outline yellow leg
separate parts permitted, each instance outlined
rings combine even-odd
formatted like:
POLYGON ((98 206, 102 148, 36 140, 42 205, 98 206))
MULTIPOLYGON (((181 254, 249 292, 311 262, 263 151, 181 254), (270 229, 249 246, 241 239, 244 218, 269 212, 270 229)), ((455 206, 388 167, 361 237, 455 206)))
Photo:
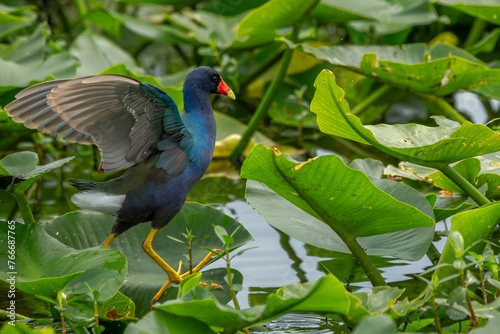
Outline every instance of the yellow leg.
MULTIPOLYGON (((179 277, 181 281, 193 273, 197 272, 209 261, 212 256, 218 252, 223 252, 222 250, 216 249, 211 252, 190 272, 189 271, 181 275, 180 274, 181 269, 182 265, 182 261, 179 262, 179 266, 177 272, 180 276, 179 277)), ((156 294, 151 301, 150 306, 153 306, 154 302, 158 301, 170 285, 174 283, 170 278, 164 285, 156 294)), ((223 288, 218 284, 211 284, 211 288, 223 288)), ((200 285, 206 287, 208 283, 200 283, 200 285)))
POLYGON ((151 244, 154 237, 158 229, 152 227, 142 245, 143 249, 149 257, 150 257, 165 271, 169 279, 170 283, 180 283, 181 279, 178 272, 171 268, 160 256, 156 254, 152 248, 151 244))
MULTIPOLYGON (((152 310, 152 307, 154 303, 154 302, 158 301, 170 285, 171 283, 172 285, 172 281, 169 279, 164 285, 155 295, 151 301, 150 305, 152 310)), ((179 261, 179 265, 177 273, 180 274, 181 269, 182 265, 182 261, 179 261)))
POLYGON ((101 245, 102 246, 107 249, 112 241, 115 239, 116 235, 114 234, 110 234, 108 237, 101 245))

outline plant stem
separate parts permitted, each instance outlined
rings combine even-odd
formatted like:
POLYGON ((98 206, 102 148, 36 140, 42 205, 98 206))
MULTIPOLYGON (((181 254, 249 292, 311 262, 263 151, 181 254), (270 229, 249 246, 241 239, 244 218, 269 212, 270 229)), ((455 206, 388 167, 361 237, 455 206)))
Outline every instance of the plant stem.
MULTIPOLYGON (((248 144, 251 138, 267 114, 269 108, 274 99, 279 87, 283 81, 293 53, 293 49, 287 48, 284 52, 279 69, 270 85, 266 91, 260 104, 251 119, 246 130, 238 144, 230 156, 230 161, 238 161, 244 150, 248 144)), ((294 26, 291 38, 293 42, 297 37, 300 30, 301 23, 299 23, 294 26)))
POLYGON ((393 87, 386 85, 385 84, 380 87, 371 93, 371 94, 358 104, 352 109, 351 108, 351 113, 355 115, 359 115, 367 109, 372 105, 381 97, 393 87))
POLYGON ((87 15, 88 11, 87 4, 86 6, 85 0, 74 0, 75 7, 76 7, 80 17, 81 18, 85 17, 87 15))
POLYGON ((467 287, 465 282, 464 271, 463 269, 459 269, 460 277, 462 285, 462 286, 465 290, 465 295, 467 304, 470 312, 471 320, 472 323, 474 327, 479 327, 479 324, 473 308, 471 302, 470 296, 469 296, 467 287))
POLYGON ((417 92, 411 92, 425 99, 436 106, 443 112, 445 116, 460 123, 463 123, 468 120, 461 114, 452 106, 444 99, 442 97, 438 97, 434 95, 417 92))
POLYGON ((383 286, 387 285, 384 279, 372 261, 357 241, 355 235, 344 228, 341 224, 337 223, 338 224, 328 224, 341 238, 349 249, 357 261, 361 266, 373 286, 383 286))
POLYGON ((431 243, 429 248, 426 253, 428 257, 431 261, 433 265, 437 265, 439 261, 441 254, 433 243, 431 243))
POLYGON ((97 298, 95 298, 94 301, 94 314, 95 322, 95 326, 97 327, 101 326, 99 324, 99 320, 98 305, 97 298))
POLYGON ((496 115, 495 114, 493 111, 488 99, 487 97, 481 96, 480 98, 483 105, 488 115, 489 119, 490 120, 494 119, 496 115))
POLYGON ((433 310, 435 318, 434 317, 435 322, 436 330, 439 334, 442 334, 442 330, 441 326, 440 321, 437 310, 437 305, 434 301, 433 303, 433 310))
POLYGON ((64 315, 63 312, 60 312, 62 327, 61 331, 62 331, 63 334, 66 334, 67 332, 65 321, 64 315))
POLYGON ((476 18, 472 25, 471 29, 462 48, 467 49, 480 39, 483 32, 487 25, 487 22, 479 18, 476 18))
POLYGON ((13 194, 18 204, 19 210, 20 211, 24 221, 26 225, 27 224, 35 223, 35 219, 34 218, 31 210, 28 204, 24 191, 20 190, 14 190, 13 194))
POLYGON ((481 284, 481 288, 483 297, 483 301, 485 305, 486 304, 488 303, 486 291, 484 277, 484 272, 482 264, 480 262, 479 267, 479 275, 481 284))
POLYGON ((192 275, 192 245, 190 241, 188 244, 188 250, 189 256, 188 254, 189 260, 189 274, 192 275))
POLYGON ((235 292, 232 287, 232 281, 230 265, 229 249, 227 247, 226 252, 226 260, 227 270, 228 284, 231 295, 234 305, 237 310, 240 310, 240 306, 238 300, 237 300, 235 292))
POLYGON ((477 189, 468 181, 454 169, 448 164, 446 164, 437 167, 433 166, 442 172, 446 176, 451 180, 458 186, 479 205, 482 206, 491 203, 491 201, 477 189))
MULTIPOLYGON (((233 290, 232 283, 231 271, 230 266, 229 247, 230 246, 226 245, 226 260, 227 270, 228 284, 231 295, 234 305, 237 310, 240 310, 240 306, 238 301, 236 295, 235 291, 233 290)), ((242 329, 242 331, 246 334, 250 334, 249 330, 247 329, 242 329)))

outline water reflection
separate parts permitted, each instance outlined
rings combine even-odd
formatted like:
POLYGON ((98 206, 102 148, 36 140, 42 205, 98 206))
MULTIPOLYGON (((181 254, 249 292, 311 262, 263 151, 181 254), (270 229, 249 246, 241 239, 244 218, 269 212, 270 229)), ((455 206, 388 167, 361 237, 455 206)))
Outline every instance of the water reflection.
MULTIPOLYGON (((239 292, 238 299, 242 308, 248 307, 265 303, 268 294, 285 285, 297 282, 314 281, 325 275, 323 268, 333 272, 341 281, 350 281, 350 288, 354 291, 368 291, 371 285, 352 255, 324 250, 308 245, 289 237, 274 229, 262 218, 243 200, 237 200, 224 204, 216 204, 215 206, 242 223, 255 239, 248 247, 259 246, 233 259, 232 266, 243 274, 243 291, 239 292)), ((293 313, 286 315, 264 325, 272 334, 291 333, 341 333, 347 329, 341 322, 332 321, 318 315, 293 313)), ((432 264, 426 256, 419 261, 413 262, 398 260, 393 258, 371 257, 388 283, 395 282, 398 286, 406 288, 405 296, 417 293, 423 289, 422 282, 417 279, 411 279, 408 275, 421 272, 432 264)), ((440 252, 444 245, 445 239, 435 243, 440 252)), ((222 263, 215 263, 210 265, 209 269, 221 267, 222 263)), ((445 230, 445 225, 441 222, 436 229, 445 230)))

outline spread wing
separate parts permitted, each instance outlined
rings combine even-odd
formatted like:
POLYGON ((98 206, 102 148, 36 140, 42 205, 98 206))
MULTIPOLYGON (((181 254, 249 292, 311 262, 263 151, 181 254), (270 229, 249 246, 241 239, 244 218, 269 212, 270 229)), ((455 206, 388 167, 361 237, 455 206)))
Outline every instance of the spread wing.
POLYGON ((107 173, 124 169, 141 162, 157 150, 162 151, 156 166, 164 169, 170 174, 177 173, 185 167, 189 159, 180 144, 189 140, 189 133, 185 127, 175 103, 170 96, 155 86, 144 84, 132 78, 116 75, 100 75, 68 80, 58 80, 46 82, 27 88, 16 95, 16 100, 4 107, 15 122, 23 123, 27 127, 74 142, 85 144, 96 144, 100 151, 102 159, 100 169, 107 173))

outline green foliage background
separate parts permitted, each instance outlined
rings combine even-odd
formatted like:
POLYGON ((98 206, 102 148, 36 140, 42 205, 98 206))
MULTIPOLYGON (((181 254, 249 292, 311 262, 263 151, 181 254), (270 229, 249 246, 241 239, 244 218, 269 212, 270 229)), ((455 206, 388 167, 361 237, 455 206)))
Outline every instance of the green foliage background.
MULTIPOLYGON (((217 147, 209 172, 190 193, 190 200, 202 203, 222 203, 245 198, 273 227, 329 254, 352 253, 363 270, 355 280, 369 280, 374 287, 370 294, 348 292, 342 284, 350 278, 334 258, 321 264, 328 275, 316 282, 287 286, 270 295, 265 304, 238 311, 225 304, 231 299, 225 268, 204 272, 202 281, 212 280, 227 287, 223 292, 198 288, 199 274, 166 295, 151 313, 148 297, 163 284, 164 275, 137 252, 147 229, 146 223, 114 250, 97 249, 113 220, 110 216, 79 212, 69 198, 77 191, 68 186, 67 177, 102 181, 117 176, 98 174, 99 156, 97 149, 44 135, 13 122, 4 110, 0 115, 0 218, 17 224, 1 224, 0 241, 8 246, 10 226, 15 226, 19 272, 17 290, 25 302, 18 304, 18 319, 55 319, 60 331, 63 317, 73 332, 91 331, 169 333, 235 333, 293 311, 319 312, 341 321, 355 333, 440 332, 499 332, 497 224, 500 218, 500 206, 494 202, 500 198, 500 139, 496 120, 500 95, 499 40, 500 2, 493 0, 306 0, 139 0, 9 1, 0 2, 0 108, 10 103, 21 89, 46 80, 102 74, 128 75, 166 90, 182 110, 182 86, 185 76, 198 65, 214 66, 237 95, 235 102, 216 96, 213 101, 218 126, 217 147), (421 274, 420 283, 399 283, 389 287, 368 254, 413 261, 428 256, 437 266, 421 274), (454 237, 449 239, 441 255, 431 240, 443 237, 434 224, 450 217, 454 237), (465 96, 478 108, 459 108, 465 96), (319 156, 324 151, 341 155, 319 156)), ((226 228, 232 251, 252 239, 240 223, 210 207, 191 202, 162 233, 178 239, 189 223, 195 234, 212 237, 203 241, 203 248, 222 248, 210 223, 226 228)), ((160 249, 177 261, 185 256, 174 241, 160 249)), ((9 289, 7 268, 0 272, 2 294, 9 289)), ((0 249, 2 265, 9 263, 8 247, 0 249)), ((236 290, 242 282, 241 274, 233 271, 236 290)), ((198 247, 192 259, 201 260, 205 251, 198 247)), ((7 323, 2 331, 12 331, 7 323)))

